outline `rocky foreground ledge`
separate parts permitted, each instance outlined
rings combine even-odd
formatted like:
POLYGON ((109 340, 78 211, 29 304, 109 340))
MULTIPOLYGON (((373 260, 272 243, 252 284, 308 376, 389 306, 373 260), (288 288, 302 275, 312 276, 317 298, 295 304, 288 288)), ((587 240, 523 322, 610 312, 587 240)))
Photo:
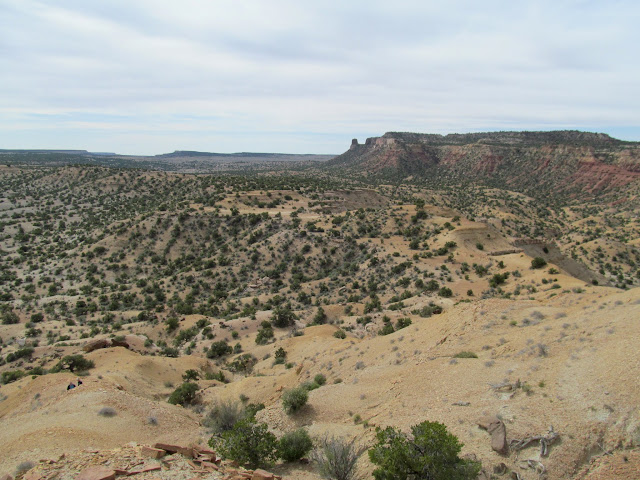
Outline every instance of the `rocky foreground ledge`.
POLYGON ((0 476, 0 480, 113 480, 131 477, 136 480, 283 480, 281 477, 261 469, 249 470, 239 467, 237 463, 220 459, 213 450, 202 446, 182 446, 159 443, 149 446, 131 443, 123 448, 103 451, 88 448, 78 453, 61 455, 58 459, 42 459, 36 464, 21 464, 15 477, 8 474, 0 476))

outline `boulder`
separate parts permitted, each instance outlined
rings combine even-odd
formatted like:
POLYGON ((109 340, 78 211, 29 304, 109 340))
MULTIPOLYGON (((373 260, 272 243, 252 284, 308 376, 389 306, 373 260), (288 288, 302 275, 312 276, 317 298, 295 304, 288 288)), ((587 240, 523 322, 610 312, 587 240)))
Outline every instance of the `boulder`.
POLYGON ((251 480, 274 480, 274 475, 271 473, 261 469, 256 469, 253 473, 251 480))
POLYGON ((116 474, 114 470, 105 467, 99 466, 93 466, 95 467, 90 467, 84 470, 77 476, 75 480, 115 480, 116 474))
POLYGON ((491 446, 494 451, 503 455, 508 454, 508 446, 506 436, 506 428, 503 422, 499 418, 495 417, 484 417, 478 421, 478 426, 488 431, 491 435, 491 446))
POLYGON ((86 343, 83 347, 83 351, 88 353, 93 351, 99 349, 105 348, 109 346, 109 341, 106 339, 95 339, 97 340, 92 340, 86 343))

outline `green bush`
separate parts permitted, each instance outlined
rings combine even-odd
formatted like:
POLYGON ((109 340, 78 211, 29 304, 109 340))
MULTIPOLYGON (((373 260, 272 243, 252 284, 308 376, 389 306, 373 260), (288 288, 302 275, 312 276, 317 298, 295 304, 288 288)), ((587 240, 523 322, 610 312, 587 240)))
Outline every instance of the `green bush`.
POLYGON ((193 369, 189 369, 185 371, 185 372, 182 376, 182 377, 184 381, 197 380, 200 378, 200 374, 197 370, 193 369))
POLYGON ((393 325, 389 322, 384 325, 383 328, 378 331, 378 335, 382 336, 391 334, 395 332, 393 325))
POLYGON ((319 373, 314 376, 314 382, 321 386, 325 384, 326 382, 326 377, 324 374, 320 373, 319 373))
POLYGON ((95 365, 94 362, 85 358, 81 354, 76 354, 63 357, 61 363, 63 368, 68 368, 72 372, 82 371, 94 368, 95 365))
POLYGON ((271 319, 273 325, 278 328, 285 328, 293 325, 296 318, 296 315, 292 312, 290 302, 285 305, 279 305, 274 308, 271 319))
POLYGON ((535 257, 531 262, 531 266, 533 269, 537 269, 542 268, 547 265, 547 262, 541 257, 535 257))
POLYGON ((1 377, 2 382, 3 384, 7 384, 15 381, 18 380, 28 374, 21 370, 14 370, 12 371, 6 371, 2 372, 1 377))
POLYGON ((454 358, 478 358, 477 354, 473 353, 475 352, 467 351, 461 351, 454 355, 454 358))
POLYGON ((440 423, 426 421, 411 427, 411 436, 391 427, 384 429, 377 428, 377 443, 369 451, 370 461, 379 467, 374 470, 373 475, 376 480, 397 480, 418 479, 441 480, 471 480, 476 478, 480 470, 480 463, 462 459, 458 455, 463 446, 455 436, 447 432, 446 426, 440 423))
POLYGON ((193 403, 196 399, 196 393, 199 388, 198 384, 191 382, 185 382, 177 388, 174 391, 169 397, 168 402, 172 404, 179 404, 185 406, 193 403))
POLYGON ((273 328, 269 325, 270 326, 259 329, 255 340, 256 344, 260 345, 264 345, 268 343, 270 339, 274 338, 274 333, 273 328))
POLYGON ((308 399, 308 393, 306 389, 301 386, 295 388, 287 390, 283 393, 282 397, 282 401, 283 407, 287 414, 293 414, 301 408, 307 403, 308 399))
POLYGON ((447 298, 451 297, 453 294, 452 290, 450 288, 446 287, 441 287, 438 293, 440 295, 439 296, 447 298))
POLYGON ((300 429, 287 433, 279 440, 278 451, 278 456, 287 462, 295 461, 300 459, 310 452, 313 446, 312 440, 305 429, 301 428, 300 429))
POLYGON ((231 346, 228 345, 226 341, 220 341, 212 343, 207 352, 207 357, 211 359, 218 358, 226 355, 232 353, 233 350, 231 346))
POLYGON ((14 352, 7 355, 6 360, 8 362, 12 362, 21 358, 30 358, 35 350, 31 347, 23 347, 14 352))
POLYGON ((267 425, 262 423, 258 423, 252 418, 244 418, 236 423, 231 430, 223 433, 221 437, 211 437, 208 444, 213 448, 224 458, 234 460, 240 464, 245 465, 251 468, 255 468, 273 463, 277 457, 277 447, 278 443, 275 435, 268 431, 267 425))
POLYGON ((346 338, 346 334, 344 330, 340 329, 337 329, 333 334, 334 337, 340 339, 344 339, 346 338))
POLYGON ((412 324, 412 323, 411 319, 407 317, 399 318, 396 324, 396 329, 399 330, 407 327, 412 324))
POLYGON ((19 323, 19 318, 17 314, 10 309, 7 309, 2 312, 0 316, 1 320, 1 323, 4 325, 15 324, 19 323))
POLYGON ((318 325, 325 324, 327 320, 327 316, 323 308, 319 306, 316 314, 313 319, 312 325, 318 325))

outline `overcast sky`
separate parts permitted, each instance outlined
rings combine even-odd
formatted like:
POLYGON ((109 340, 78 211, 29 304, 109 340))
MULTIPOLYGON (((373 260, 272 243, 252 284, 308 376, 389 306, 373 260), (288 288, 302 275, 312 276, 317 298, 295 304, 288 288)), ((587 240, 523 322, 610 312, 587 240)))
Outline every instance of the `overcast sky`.
POLYGON ((640 140, 640 1, 534 1, 423 1, 151 0, 0 0, 0 148, 70 148, 138 154, 154 154, 186 149, 219 152, 343 153, 354 136, 362 140, 391 131, 442 133, 478 131, 574 129, 605 132, 622 139, 640 140))

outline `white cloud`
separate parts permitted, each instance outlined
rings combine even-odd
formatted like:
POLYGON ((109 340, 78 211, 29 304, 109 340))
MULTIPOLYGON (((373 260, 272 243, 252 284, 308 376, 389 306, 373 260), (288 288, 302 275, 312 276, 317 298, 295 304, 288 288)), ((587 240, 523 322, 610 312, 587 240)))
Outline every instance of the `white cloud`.
POLYGON ((345 150, 351 137, 380 135, 389 129, 446 133, 483 129, 614 128, 640 140, 640 68, 633 60, 640 35, 635 25, 640 9, 636 2, 547 1, 541 2, 467 1, 323 2, 208 0, 171 1, 68 1, 0 0, 0 147, 77 147, 133 153, 158 153, 179 147, 218 151, 266 150, 335 153, 345 150))

